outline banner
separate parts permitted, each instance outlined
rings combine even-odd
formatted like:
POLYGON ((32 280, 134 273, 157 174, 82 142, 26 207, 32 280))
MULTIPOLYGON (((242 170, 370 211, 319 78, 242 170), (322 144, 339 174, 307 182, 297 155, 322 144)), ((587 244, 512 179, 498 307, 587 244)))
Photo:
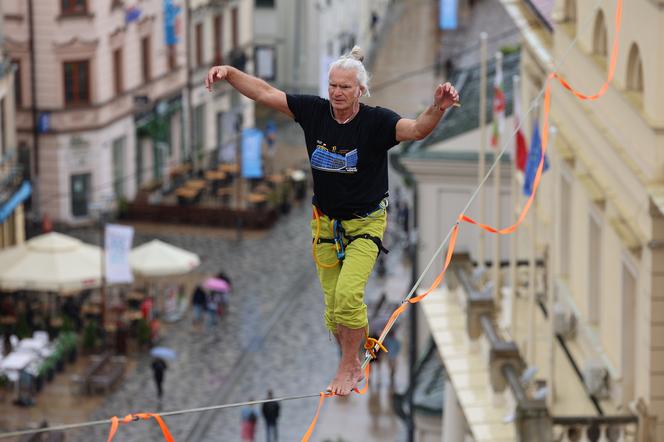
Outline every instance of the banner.
POLYGON ((457 29, 458 0, 440 0, 439 5, 439 28, 442 30, 452 30, 457 29))
POLYGON ((264 137, 263 132, 256 128, 245 128, 242 132, 242 159, 241 170, 243 178, 263 178, 262 163, 262 146, 264 137))
POLYGON ((165 44, 168 46, 173 46, 177 44, 179 40, 179 35, 178 16, 181 12, 181 8, 173 3, 173 0, 163 0, 164 26, 165 44))
POLYGON ((121 284, 133 282, 133 276, 129 265, 128 258, 132 246, 134 231, 133 227, 110 224, 105 225, 104 257, 105 267, 105 278, 108 284, 121 284))

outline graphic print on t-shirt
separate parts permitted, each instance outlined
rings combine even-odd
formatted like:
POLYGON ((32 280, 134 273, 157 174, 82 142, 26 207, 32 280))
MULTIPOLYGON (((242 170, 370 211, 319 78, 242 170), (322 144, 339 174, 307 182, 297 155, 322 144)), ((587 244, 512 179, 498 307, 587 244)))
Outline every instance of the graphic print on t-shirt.
POLYGON ((358 156, 357 149, 350 150, 348 149, 338 149, 335 145, 330 149, 323 143, 318 140, 316 148, 313 153, 311 159, 311 167, 323 171, 342 173, 357 173, 358 156))

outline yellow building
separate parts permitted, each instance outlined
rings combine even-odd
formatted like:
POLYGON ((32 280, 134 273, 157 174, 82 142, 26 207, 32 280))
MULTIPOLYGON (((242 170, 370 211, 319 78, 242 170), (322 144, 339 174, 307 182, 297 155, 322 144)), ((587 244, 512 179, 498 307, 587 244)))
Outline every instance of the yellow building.
MULTIPOLYGON (((494 299, 472 272, 471 262, 476 261, 478 229, 462 223, 456 251, 469 253, 465 261, 458 256, 445 285, 420 306, 437 347, 446 374, 441 436, 421 440, 461 441, 466 440, 508 441, 593 440, 664 441, 664 346, 659 342, 664 335, 664 174, 664 90, 659 81, 662 75, 664 0, 633 0, 624 2, 615 75, 601 100, 581 102, 557 83, 552 86, 550 125, 549 170, 543 175, 536 202, 518 232, 517 258, 529 269, 518 272, 515 292, 507 271, 502 272, 501 299, 494 299)), ((615 29, 616 0, 602 3, 574 1, 500 0, 521 33, 520 82, 521 108, 525 112, 541 91, 551 70, 560 72, 578 91, 594 95, 606 81, 615 29)), ((454 133, 461 124, 452 112, 433 138, 402 155, 402 162, 417 181, 419 238, 428 239, 419 246, 418 264, 421 270, 477 185, 477 150, 481 138, 477 123, 462 133, 454 133)), ((509 193, 513 167, 502 167, 501 205, 510 218, 500 222, 502 228, 514 222, 509 193)), ((528 138, 540 118, 533 112, 523 120, 528 138)), ((467 108, 469 92, 479 86, 468 83, 459 90, 467 108)), ((496 203, 489 197, 486 214, 493 214, 496 203)), ((510 252, 504 242, 499 255, 503 261, 510 252)), ((493 176, 487 183, 487 195, 493 195, 493 176)), ((474 204, 467 213, 475 218, 478 204, 474 204)), ((526 199, 519 197, 516 206, 522 207, 526 199)), ((466 71, 466 78, 474 78, 474 71, 466 71)), ((484 221, 495 226, 493 215, 484 221)))

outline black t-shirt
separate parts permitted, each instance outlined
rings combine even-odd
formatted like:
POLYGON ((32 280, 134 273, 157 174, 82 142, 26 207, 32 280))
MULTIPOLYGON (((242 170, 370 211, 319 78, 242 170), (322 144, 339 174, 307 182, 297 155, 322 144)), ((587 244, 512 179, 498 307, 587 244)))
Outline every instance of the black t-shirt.
POLYGON ((346 124, 339 124, 332 116, 329 100, 315 96, 287 94, 288 105, 296 120, 304 130, 314 183, 314 204, 330 217, 340 219, 351 219, 357 216, 362 216, 376 209, 381 200, 387 195, 388 188, 387 150, 399 143, 396 139, 396 125, 401 117, 389 109, 361 104, 358 114, 346 124))

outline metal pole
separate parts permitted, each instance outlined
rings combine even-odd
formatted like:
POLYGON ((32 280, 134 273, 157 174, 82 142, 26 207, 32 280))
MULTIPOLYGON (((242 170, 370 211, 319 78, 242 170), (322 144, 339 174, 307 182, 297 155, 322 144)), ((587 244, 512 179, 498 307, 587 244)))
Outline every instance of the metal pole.
POLYGON ((237 167, 235 179, 236 199, 236 205, 235 210, 236 216, 237 240, 242 240, 243 220, 241 214, 244 208, 243 200, 242 177, 241 169, 242 161, 242 139, 243 117, 243 113, 241 112, 237 114, 236 127, 236 137, 237 141, 236 146, 236 163, 237 167))
MULTIPOLYGON (((417 362, 418 350, 418 312, 417 305, 412 305, 410 309, 410 335, 409 368, 408 409, 408 442, 415 442, 415 431, 413 393, 416 380, 415 377, 415 366, 417 362)), ((418 226, 418 197, 417 188, 415 184, 413 191, 413 200, 411 213, 413 218, 412 227, 412 232, 409 232, 409 241, 411 256, 411 285, 414 286, 418 278, 418 267, 417 238, 416 234, 418 226)))
MULTIPOLYGON (((510 250, 510 281, 511 285, 510 314, 510 330, 512 335, 512 339, 516 341, 517 307, 517 268, 518 250, 517 229, 512 234, 510 238, 511 245, 510 250)), ((519 188, 517 176, 516 152, 513 158, 513 167, 511 179, 511 202, 510 206, 511 210, 510 215, 510 219, 517 220, 519 211, 519 188)), ((520 99, 519 89, 520 87, 520 79, 518 75, 513 76, 514 104, 514 109, 521 104, 516 102, 520 99)))
MULTIPOLYGON (((487 136, 486 129, 486 111, 487 95, 486 91, 487 85, 487 39, 488 37, 486 32, 480 33, 480 45, 481 49, 480 54, 481 63, 480 68, 480 138, 480 146, 478 180, 479 184, 483 181, 486 171, 485 157, 487 136)), ((478 260, 480 269, 485 267, 485 237, 484 230, 480 229, 478 233, 479 237, 478 260)), ((485 223, 485 200, 484 187, 479 192, 479 222, 485 223)))
MULTIPOLYGON (((493 274, 494 286, 493 297, 496 305, 500 305, 501 293, 500 260, 501 256, 500 251, 500 243, 501 235, 494 234, 493 267, 493 274)), ((501 220, 501 173, 500 160, 495 164, 494 175, 494 220, 496 228, 500 228, 501 220)), ((499 72, 502 72, 502 54, 499 50, 495 55, 496 61, 495 75, 499 75, 499 72)), ((500 132, 503 128, 499 128, 496 143, 494 147, 494 155, 498 153, 501 145, 500 132)), ((494 115, 493 118, 496 119, 498 115, 494 115)), ((495 120, 493 124, 499 124, 495 120)))
MULTIPOLYGON (((549 376, 549 394, 547 397, 547 402, 551 407, 555 402, 555 356, 556 334, 554 323, 555 298, 554 279, 557 269, 554 251, 555 244, 558 244, 558 238, 560 238, 560 223, 554 223, 553 234, 553 239, 549 248, 546 261, 546 271, 547 293, 548 306, 547 306, 550 330, 549 343, 549 376)), ((560 190, 559 186, 555 185, 553 193, 553 199, 551 207, 556 208, 560 207, 560 190)), ((553 144, 557 130, 555 126, 550 126, 549 146, 553 146, 553 144)), ((556 163, 552 167, 558 167, 556 163)))

